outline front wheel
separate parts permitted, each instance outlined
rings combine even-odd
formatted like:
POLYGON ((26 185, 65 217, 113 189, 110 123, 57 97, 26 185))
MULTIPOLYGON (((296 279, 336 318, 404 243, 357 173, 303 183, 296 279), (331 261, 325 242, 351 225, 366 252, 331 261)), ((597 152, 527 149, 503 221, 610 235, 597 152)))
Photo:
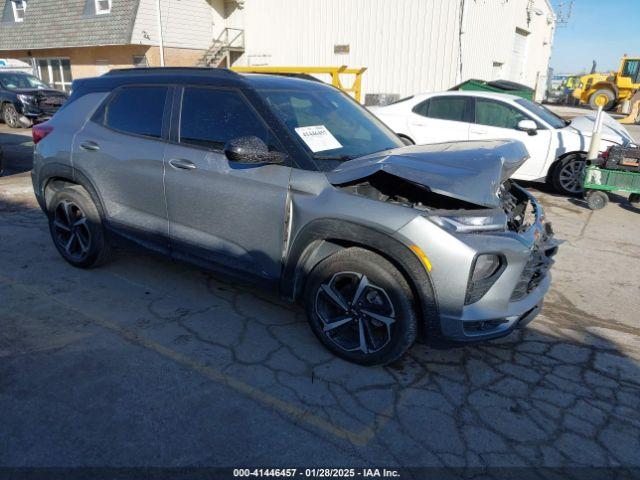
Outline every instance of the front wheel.
POLYGON ((86 190, 79 186, 65 188, 54 194, 51 201, 49 211, 49 227, 54 244, 62 257, 73 266, 81 268, 91 268, 104 263, 110 258, 111 249, 107 241, 100 215, 94 203, 86 190))
POLYGON ((11 103, 6 103, 2 109, 2 113, 5 124, 11 128, 21 128, 21 124, 19 119, 19 115, 15 107, 11 103))
POLYGON ((403 275, 389 262, 377 254, 361 248, 349 248, 335 254, 319 263, 311 272, 305 286, 305 305, 309 322, 314 333, 327 348, 345 360, 364 365, 384 365, 399 359, 414 342, 416 337, 417 323, 412 291, 403 275))
POLYGON ((586 165, 586 159, 581 154, 575 154, 568 156, 557 162, 552 171, 550 180, 555 190, 564 195, 573 196, 580 195, 583 191, 584 170, 586 165))

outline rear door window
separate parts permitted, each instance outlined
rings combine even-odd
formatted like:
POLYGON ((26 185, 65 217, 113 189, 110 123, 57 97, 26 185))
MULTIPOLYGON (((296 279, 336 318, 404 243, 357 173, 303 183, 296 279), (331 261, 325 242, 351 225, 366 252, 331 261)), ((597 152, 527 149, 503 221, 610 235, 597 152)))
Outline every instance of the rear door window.
POLYGON ((189 87, 184 89, 180 119, 179 138, 180 143, 188 144, 214 150, 222 150, 229 140, 249 136, 256 136, 269 145, 270 137, 267 127, 247 103, 239 92, 231 90, 220 90, 209 88, 189 87))
POLYGON ((516 129, 518 124, 522 120, 530 120, 531 118, 519 110, 502 102, 498 102, 493 100, 477 98, 475 108, 475 123, 488 126, 510 129, 516 129))
POLYGON ((467 98, 459 96, 440 96, 434 97, 416 106, 413 110, 416 114, 430 118, 453 121, 463 122, 467 122, 467 98))
POLYGON ((121 132, 161 139, 164 110, 168 90, 167 86, 149 87, 128 87, 118 92, 108 105, 105 111, 104 121, 106 126, 121 132))

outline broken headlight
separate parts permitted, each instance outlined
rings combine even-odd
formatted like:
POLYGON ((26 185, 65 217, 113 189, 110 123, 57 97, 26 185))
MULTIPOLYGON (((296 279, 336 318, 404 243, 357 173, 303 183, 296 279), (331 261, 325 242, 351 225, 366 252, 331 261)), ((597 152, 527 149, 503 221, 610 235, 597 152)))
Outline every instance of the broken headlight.
POLYGON ((429 215, 427 218, 442 228, 446 230, 458 233, 466 233, 504 231, 507 229, 507 217, 503 211, 492 211, 481 214, 475 213, 465 214, 467 213, 455 213, 440 215, 429 215))

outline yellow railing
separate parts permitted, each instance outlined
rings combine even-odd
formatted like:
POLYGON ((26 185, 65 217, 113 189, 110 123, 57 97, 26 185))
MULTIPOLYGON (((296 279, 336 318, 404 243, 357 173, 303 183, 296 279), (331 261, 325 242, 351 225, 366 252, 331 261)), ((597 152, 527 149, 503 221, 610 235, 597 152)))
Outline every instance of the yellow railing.
POLYGON ((251 66, 247 67, 232 67, 231 70, 241 73, 287 74, 305 74, 312 75, 325 74, 330 75, 332 85, 347 93, 352 94, 357 102, 361 102, 362 90, 362 75, 368 68, 350 68, 346 66, 332 67, 303 67, 261 66, 251 66), (344 76, 353 74, 354 80, 351 85, 345 84, 344 76))

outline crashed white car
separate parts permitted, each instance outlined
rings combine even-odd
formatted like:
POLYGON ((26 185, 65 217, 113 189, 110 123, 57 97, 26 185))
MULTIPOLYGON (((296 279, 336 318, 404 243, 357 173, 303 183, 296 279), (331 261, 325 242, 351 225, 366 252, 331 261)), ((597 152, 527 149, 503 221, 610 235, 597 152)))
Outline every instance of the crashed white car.
MULTIPOLYGON (((548 182, 558 191, 564 194, 576 194, 582 191, 581 178, 585 155, 589 148, 595 118, 595 114, 578 117, 570 121, 562 119, 544 106, 513 95, 485 92, 461 91, 446 92, 415 95, 383 107, 373 107, 369 109, 408 143, 427 144, 461 140, 514 139, 522 141, 526 146, 531 157, 513 174, 512 178, 530 181, 548 182)), ((612 145, 629 145, 634 141, 625 128, 605 113, 600 150, 603 151, 612 145)))

